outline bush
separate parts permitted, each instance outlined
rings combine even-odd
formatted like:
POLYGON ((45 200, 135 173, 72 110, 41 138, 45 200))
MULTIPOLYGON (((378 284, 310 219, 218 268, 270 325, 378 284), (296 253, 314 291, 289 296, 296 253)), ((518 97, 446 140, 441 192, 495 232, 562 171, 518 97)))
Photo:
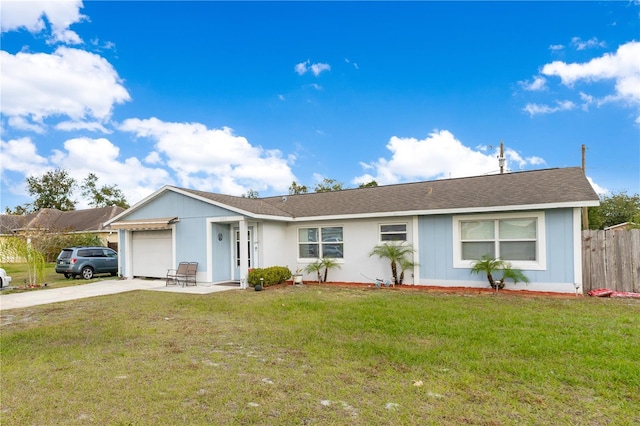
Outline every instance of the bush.
POLYGON ((248 285, 254 286, 260 283, 260 278, 264 279, 263 284, 265 287, 281 283, 290 278, 292 274, 289 268, 280 266, 274 266, 266 268, 255 268, 250 270, 248 276, 248 285))

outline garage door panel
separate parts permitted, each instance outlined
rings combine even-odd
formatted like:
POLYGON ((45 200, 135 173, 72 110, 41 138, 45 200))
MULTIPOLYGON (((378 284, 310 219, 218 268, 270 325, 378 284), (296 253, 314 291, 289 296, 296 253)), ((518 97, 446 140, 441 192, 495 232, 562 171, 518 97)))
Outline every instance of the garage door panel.
POLYGON ((173 267, 172 262, 172 237, 171 230, 160 230, 156 231, 134 231, 132 237, 132 268, 133 276, 142 277, 150 277, 161 278, 166 277, 167 270, 173 267))

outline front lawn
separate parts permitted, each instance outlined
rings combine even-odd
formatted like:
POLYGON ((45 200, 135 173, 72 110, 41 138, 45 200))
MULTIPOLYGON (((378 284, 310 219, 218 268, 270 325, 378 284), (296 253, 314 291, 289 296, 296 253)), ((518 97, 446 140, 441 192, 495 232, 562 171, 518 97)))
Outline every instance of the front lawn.
POLYGON ((621 425, 640 424, 640 301, 624 299, 560 298, 426 293, 313 286, 290 286, 266 291, 240 290, 203 295, 141 291, 1 312, 1 417, 3 425, 44 424, 156 424, 373 425, 455 424, 502 425, 512 424, 621 425))

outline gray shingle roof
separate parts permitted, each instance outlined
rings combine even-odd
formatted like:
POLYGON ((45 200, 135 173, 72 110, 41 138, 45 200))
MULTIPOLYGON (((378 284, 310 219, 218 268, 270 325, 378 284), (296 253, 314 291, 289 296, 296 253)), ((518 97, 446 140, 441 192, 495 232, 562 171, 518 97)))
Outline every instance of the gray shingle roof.
POLYGON ((103 224, 108 220, 123 212, 123 208, 115 206, 108 207, 67 211, 63 211, 47 208, 34 213, 22 216, 12 215, 0 215, 0 233, 5 234, 11 234, 15 231, 29 229, 37 229, 62 232, 86 232, 99 231, 105 228, 103 224))
POLYGON ((388 213, 414 212, 435 213, 441 211, 483 210, 494 208, 533 206, 542 207, 552 205, 583 205, 596 202, 600 199, 579 167, 518 172, 503 174, 419 182, 330 192, 281 196, 252 199, 184 189, 182 190, 219 203, 257 215, 280 216, 295 218, 326 216, 372 215, 388 213))

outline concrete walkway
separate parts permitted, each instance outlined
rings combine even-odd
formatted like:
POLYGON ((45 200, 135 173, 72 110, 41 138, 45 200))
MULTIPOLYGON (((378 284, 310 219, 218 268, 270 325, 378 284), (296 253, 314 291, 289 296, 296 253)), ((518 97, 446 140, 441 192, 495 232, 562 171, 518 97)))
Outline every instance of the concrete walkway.
POLYGON ((206 283, 200 283, 196 286, 183 287, 179 286, 166 286, 164 280, 152 280, 132 279, 130 280, 108 280, 74 286, 51 289, 45 289, 9 294, 0 294, 0 310, 6 310, 79 299, 83 298, 113 294, 137 290, 148 290, 183 293, 188 294, 206 294, 229 290, 240 290, 239 285, 226 285, 206 283))

